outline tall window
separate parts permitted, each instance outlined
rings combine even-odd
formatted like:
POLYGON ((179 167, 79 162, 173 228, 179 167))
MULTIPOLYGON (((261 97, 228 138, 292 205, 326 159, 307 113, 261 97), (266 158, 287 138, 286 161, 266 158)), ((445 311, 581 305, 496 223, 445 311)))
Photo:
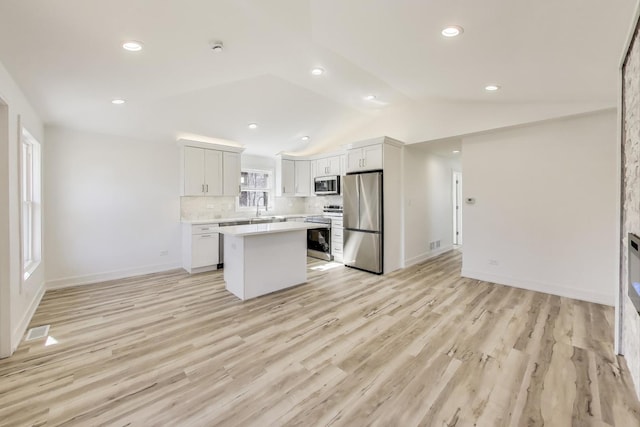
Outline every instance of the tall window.
POLYGON ((256 208, 257 206, 264 207, 268 207, 272 205, 272 200, 271 196, 272 188, 272 172, 268 170, 247 170, 241 171, 241 191, 238 200, 238 208, 243 209, 256 208))
POLYGON ((30 133, 23 129, 21 136, 21 186, 22 214, 21 218, 23 274, 25 280, 30 276, 40 263, 41 257, 41 145, 30 133))

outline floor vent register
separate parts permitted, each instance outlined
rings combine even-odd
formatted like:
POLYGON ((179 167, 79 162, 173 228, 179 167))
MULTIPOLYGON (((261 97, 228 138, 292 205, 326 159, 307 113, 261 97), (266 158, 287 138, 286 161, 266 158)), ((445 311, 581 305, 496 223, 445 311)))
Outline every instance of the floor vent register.
POLYGON ((45 325, 41 326, 35 327, 29 330, 26 337, 26 341, 29 341, 38 339, 43 338, 48 336, 50 325, 45 325))

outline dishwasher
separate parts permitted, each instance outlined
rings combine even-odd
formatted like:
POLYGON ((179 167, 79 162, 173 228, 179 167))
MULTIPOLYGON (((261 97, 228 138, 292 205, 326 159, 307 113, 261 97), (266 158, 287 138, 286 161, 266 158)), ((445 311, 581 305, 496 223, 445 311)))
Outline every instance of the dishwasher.
MULTIPOLYGON (((224 236, 221 232, 219 235, 219 262, 217 268, 219 269, 224 267, 224 236)), ((235 226, 240 225, 246 225, 251 224, 251 220, 237 220, 239 221, 223 222, 219 223, 219 227, 235 226)))

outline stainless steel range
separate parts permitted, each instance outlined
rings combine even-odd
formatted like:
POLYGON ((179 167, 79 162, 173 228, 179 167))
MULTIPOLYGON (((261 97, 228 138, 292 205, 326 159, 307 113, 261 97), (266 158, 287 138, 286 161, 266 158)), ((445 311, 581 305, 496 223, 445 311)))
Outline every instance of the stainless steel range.
POLYGON ((313 216, 305 219, 305 222, 324 224, 325 227, 307 230, 307 256, 329 261, 333 259, 331 252, 331 219, 321 216, 313 216))

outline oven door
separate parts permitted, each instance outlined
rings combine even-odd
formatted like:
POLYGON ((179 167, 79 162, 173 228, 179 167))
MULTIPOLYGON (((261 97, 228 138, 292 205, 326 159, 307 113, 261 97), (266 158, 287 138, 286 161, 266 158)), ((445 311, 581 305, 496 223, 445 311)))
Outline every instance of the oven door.
POLYGON ((333 259, 331 252, 331 232, 329 227, 322 227, 324 228, 310 229, 307 230, 307 256, 329 261, 333 259))

